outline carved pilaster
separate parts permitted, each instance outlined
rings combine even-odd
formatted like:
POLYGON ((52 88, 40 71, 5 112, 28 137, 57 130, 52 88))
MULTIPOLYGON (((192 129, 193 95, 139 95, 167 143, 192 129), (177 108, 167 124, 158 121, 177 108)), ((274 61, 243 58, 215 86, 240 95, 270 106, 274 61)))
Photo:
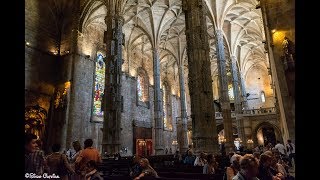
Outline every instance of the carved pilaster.
POLYGON ((242 141, 245 145, 246 141, 244 132, 243 121, 241 116, 242 112, 241 99, 241 94, 239 90, 239 85, 238 70, 236 62, 237 60, 236 56, 231 56, 231 63, 232 75, 233 89, 235 100, 235 106, 236 118, 238 134, 238 137, 241 138, 242 141))
POLYGON ((105 19, 106 20, 107 30, 105 33, 104 42, 106 43, 107 51, 106 49, 107 54, 105 59, 106 68, 105 85, 105 89, 104 94, 108 95, 103 97, 105 98, 104 105, 104 116, 103 139, 103 152, 112 153, 118 153, 120 149, 120 133, 121 111, 121 78, 122 70, 121 72, 122 62, 122 45, 123 37, 122 28, 124 20, 121 16, 114 14, 108 14, 105 19))
POLYGON ((182 125, 181 141, 179 142, 180 152, 186 152, 188 148, 188 142, 187 131, 188 133, 187 124, 187 116, 186 99, 185 95, 184 78, 184 72, 183 67, 179 66, 178 69, 179 76, 180 94, 181 112, 181 117, 182 125))
POLYGON ((155 128, 155 151, 156 155, 159 155, 164 154, 164 150, 163 133, 163 121, 162 100, 160 90, 160 61, 159 57, 158 50, 159 49, 155 48, 153 50, 153 62, 154 82, 154 108, 155 128))
POLYGON ((230 102, 228 92, 228 83, 226 67, 226 61, 224 48, 224 44, 222 30, 216 30, 217 56, 218 71, 219 75, 220 87, 219 95, 222 109, 223 120, 224 128, 224 133, 226 141, 225 146, 227 150, 228 153, 229 149, 229 148, 233 147, 234 142, 233 144, 234 138, 233 140, 232 124, 231 113, 230 102))
POLYGON ((189 77, 188 76, 189 84, 189 89, 191 101, 192 134, 193 144, 194 150, 196 154, 202 151, 209 153, 216 153, 218 150, 218 141, 216 129, 215 115, 214 110, 213 101, 212 84, 209 53, 209 46, 207 34, 206 17, 204 0, 187 0, 183 2, 183 9, 185 13, 186 27, 187 48, 189 77))

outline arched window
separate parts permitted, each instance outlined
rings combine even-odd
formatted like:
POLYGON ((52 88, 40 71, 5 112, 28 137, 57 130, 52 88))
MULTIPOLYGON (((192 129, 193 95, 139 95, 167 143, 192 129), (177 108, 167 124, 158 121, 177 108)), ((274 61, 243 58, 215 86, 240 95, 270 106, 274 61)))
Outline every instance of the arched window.
POLYGON ((261 101, 264 102, 265 102, 265 95, 264 91, 261 91, 261 101))
POLYGON ((234 100, 234 95, 233 88, 232 84, 229 84, 228 87, 228 92, 229 98, 230 100, 234 100))
POLYGON ((167 112, 166 103, 167 105, 166 98, 167 100, 166 95, 166 87, 164 84, 163 89, 163 115, 164 125, 164 129, 168 129, 168 120, 166 110, 167 112))
POLYGON ((137 98, 138 102, 148 102, 149 100, 149 87, 148 76, 145 70, 141 68, 138 69, 137 84, 137 98))
POLYGON ((103 60, 103 55, 100 53, 98 53, 95 65, 95 69, 94 82, 95 80, 94 87, 93 108, 93 115, 96 116, 103 116, 103 105, 102 107, 103 102, 102 102, 104 94, 105 80, 105 64, 103 60))
POLYGON ((144 102, 144 100, 143 93, 144 95, 143 90, 144 92, 142 85, 143 87, 144 82, 144 78, 139 75, 137 79, 137 86, 138 100, 144 102))

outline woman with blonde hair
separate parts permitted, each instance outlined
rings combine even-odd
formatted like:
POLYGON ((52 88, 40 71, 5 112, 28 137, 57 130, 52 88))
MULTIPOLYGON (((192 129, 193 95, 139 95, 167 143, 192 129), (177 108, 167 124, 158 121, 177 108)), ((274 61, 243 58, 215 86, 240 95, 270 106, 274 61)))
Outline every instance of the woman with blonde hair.
POLYGON ((146 158, 141 158, 140 161, 140 165, 142 168, 142 173, 138 176, 135 178, 133 179, 136 180, 137 180, 145 176, 148 176, 159 177, 157 173, 151 166, 148 159, 146 158))

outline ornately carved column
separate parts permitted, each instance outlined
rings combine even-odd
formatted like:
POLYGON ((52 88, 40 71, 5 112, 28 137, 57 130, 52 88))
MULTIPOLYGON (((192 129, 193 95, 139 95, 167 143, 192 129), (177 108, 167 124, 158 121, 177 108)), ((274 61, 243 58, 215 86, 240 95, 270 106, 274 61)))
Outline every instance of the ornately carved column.
POLYGON ((180 152, 186 152, 188 148, 188 142, 187 131, 188 133, 187 124, 187 116, 186 99, 185 95, 184 78, 184 71, 183 66, 182 68, 181 65, 178 68, 179 76, 180 94, 181 112, 182 129, 181 140, 179 143, 179 146, 180 152))
POLYGON ((160 90, 160 61, 159 57, 158 50, 159 49, 155 48, 153 50, 153 62, 154 82, 154 106, 155 130, 155 154, 158 155, 164 154, 164 150, 163 133, 163 117, 162 104, 162 100, 160 90))
POLYGON ((104 42, 106 43, 107 51, 106 49, 107 55, 105 59, 106 69, 104 99, 105 97, 104 106, 104 119, 102 147, 103 147, 103 152, 112 153, 118 153, 120 149, 120 133, 121 111, 121 78, 122 70, 121 72, 122 62, 122 45, 123 37, 122 28, 124 21, 122 17, 116 14, 109 13, 105 19, 107 27, 107 31, 105 33, 104 42))
POLYGON ((185 13, 186 28, 187 48, 189 76, 189 89, 191 101, 192 134, 193 144, 196 155, 202 151, 209 153, 216 153, 218 150, 218 142, 213 101, 212 82, 209 53, 209 45, 208 41, 206 17, 205 2, 202 0, 187 0, 183 2, 183 9, 185 13))
POLYGON ((224 128, 224 136, 226 140, 225 146, 228 154, 229 148, 233 147, 234 142, 233 144, 234 138, 233 140, 232 124, 231 113, 230 102, 228 92, 228 81, 226 67, 226 61, 225 57, 224 44, 222 30, 216 30, 217 52, 218 57, 217 60, 219 77, 220 85, 220 91, 219 89, 220 95, 219 94, 222 111, 224 128))
POLYGON ((242 139, 243 144, 246 144, 246 140, 244 132, 242 113, 241 97, 241 93, 239 90, 239 84, 238 79, 239 81, 238 74, 238 70, 236 62, 237 60, 236 56, 231 56, 231 64, 233 85, 233 89, 235 100, 235 108, 237 127, 238 133, 238 137, 242 139))
POLYGON ((241 92, 242 102, 242 108, 246 109, 244 110, 248 109, 247 96, 245 85, 245 82, 242 76, 239 74, 238 80, 239 78, 241 92))

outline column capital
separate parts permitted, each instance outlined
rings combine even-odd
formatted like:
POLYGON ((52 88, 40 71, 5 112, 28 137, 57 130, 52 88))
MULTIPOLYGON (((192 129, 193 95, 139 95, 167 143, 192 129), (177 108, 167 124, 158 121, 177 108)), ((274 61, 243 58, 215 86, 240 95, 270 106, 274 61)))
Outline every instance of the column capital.
MULTIPOLYGON (((104 21, 105 19, 105 24, 107 25, 109 24, 108 20, 114 20, 112 21, 116 20, 118 24, 120 24, 122 27, 124 23, 124 17, 118 14, 108 14, 106 15, 104 21)), ((114 23, 112 23, 112 28, 116 27, 115 26, 114 23)))
POLYGON ((217 29, 216 31, 216 35, 219 36, 223 36, 223 30, 217 29))

